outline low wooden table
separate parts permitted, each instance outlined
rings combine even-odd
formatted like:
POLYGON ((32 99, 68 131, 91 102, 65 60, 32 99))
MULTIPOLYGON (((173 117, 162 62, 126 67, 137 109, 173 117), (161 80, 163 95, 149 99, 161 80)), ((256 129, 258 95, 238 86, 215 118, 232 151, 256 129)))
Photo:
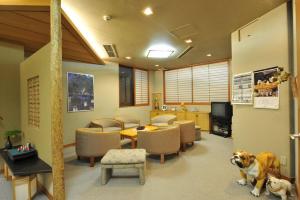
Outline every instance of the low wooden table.
MULTIPOLYGON (((136 143, 137 133, 137 129, 135 128, 129 128, 131 129, 127 129, 120 131, 120 133, 122 138, 127 138, 131 140, 131 147, 132 149, 136 148, 136 143)), ((145 126, 145 131, 151 131, 156 130, 159 128, 155 126, 145 126)))

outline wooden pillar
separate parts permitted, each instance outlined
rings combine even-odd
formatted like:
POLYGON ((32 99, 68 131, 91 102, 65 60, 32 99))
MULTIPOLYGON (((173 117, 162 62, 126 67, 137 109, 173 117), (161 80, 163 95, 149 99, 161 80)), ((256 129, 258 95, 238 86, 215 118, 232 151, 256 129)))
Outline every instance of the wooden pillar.
POLYGON ((52 152, 53 186, 53 196, 55 200, 65 200, 64 174, 63 144, 63 130, 62 117, 63 113, 62 106, 62 42, 61 19, 61 0, 51 0, 50 9, 51 27, 50 32, 51 30, 51 65, 50 69, 51 77, 51 126, 52 152))

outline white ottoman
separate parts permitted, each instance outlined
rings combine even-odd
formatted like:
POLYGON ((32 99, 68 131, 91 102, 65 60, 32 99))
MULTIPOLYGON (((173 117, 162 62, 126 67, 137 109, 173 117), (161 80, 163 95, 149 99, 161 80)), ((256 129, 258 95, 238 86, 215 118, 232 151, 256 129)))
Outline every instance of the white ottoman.
POLYGON ((139 180, 142 185, 145 183, 145 169, 146 157, 146 153, 145 149, 113 149, 108 151, 102 159, 101 162, 101 182, 103 185, 106 184, 112 175, 112 170, 115 169, 134 168, 138 168, 139 172, 139 180))
POLYGON ((196 125, 195 128, 195 132, 196 136, 195 139, 196 141, 200 141, 201 139, 201 130, 200 126, 196 125))

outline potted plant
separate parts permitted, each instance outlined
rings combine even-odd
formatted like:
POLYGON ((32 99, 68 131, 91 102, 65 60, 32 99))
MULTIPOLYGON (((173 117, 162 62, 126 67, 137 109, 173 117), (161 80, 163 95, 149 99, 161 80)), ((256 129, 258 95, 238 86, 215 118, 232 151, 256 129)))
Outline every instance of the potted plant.
POLYGON ((8 139, 7 140, 5 144, 5 148, 7 149, 11 149, 12 148, 12 144, 10 138, 10 137, 14 137, 20 134, 21 134, 21 130, 17 130, 17 129, 15 130, 11 130, 4 132, 4 136, 8 139))

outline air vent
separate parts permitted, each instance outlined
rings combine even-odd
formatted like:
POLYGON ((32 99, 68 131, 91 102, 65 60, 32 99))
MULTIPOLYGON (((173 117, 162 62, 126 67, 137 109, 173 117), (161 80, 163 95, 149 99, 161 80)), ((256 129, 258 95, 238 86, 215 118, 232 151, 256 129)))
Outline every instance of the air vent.
POLYGON ((182 57, 190 51, 193 47, 194 46, 188 46, 181 54, 177 56, 177 58, 181 58, 182 57))
POLYGON ((180 26, 170 31, 171 34, 180 39, 186 39, 193 36, 197 35, 198 33, 197 29, 192 25, 190 24, 187 24, 180 26))
POLYGON ((118 55, 114 44, 104 44, 103 46, 107 53, 109 57, 114 58, 118 57, 118 55))

